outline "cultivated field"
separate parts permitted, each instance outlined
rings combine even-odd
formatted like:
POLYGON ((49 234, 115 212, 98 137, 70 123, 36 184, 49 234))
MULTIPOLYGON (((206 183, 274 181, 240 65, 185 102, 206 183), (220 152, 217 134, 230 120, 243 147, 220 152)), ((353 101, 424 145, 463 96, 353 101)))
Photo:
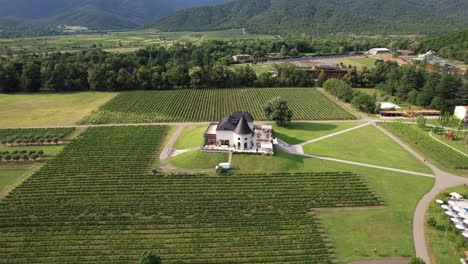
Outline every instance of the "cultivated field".
POLYGON ((137 30, 122 32, 96 33, 38 37, 26 38, 10 38, 0 39, 0 55, 9 53, 14 54, 19 52, 34 53, 40 53, 60 51, 62 52, 66 51, 70 52, 97 48, 101 48, 111 52, 130 52, 134 50, 151 46, 169 46, 176 42, 182 43, 187 42, 198 42, 206 40, 254 39, 261 38, 275 38, 272 36, 264 35, 244 34, 242 29, 232 29, 219 31, 201 32, 161 32, 155 29, 146 29, 142 30, 137 30))
POLYGON ((134 263, 143 250, 152 250, 161 255, 165 263, 218 263, 222 262, 243 263, 302 263, 310 261, 321 263, 331 263, 332 257, 322 235, 321 226, 316 220, 313 208, 330 207, 369 206, 382 205, 381 201, 367 186, 360 176, 347 172, 342 172, 260 175, 236 175, 228 177, 186 176, 159 176, 149 175, 151 161, 155 158, 162 141, 167 132, 167 127, 152 126, 148 127, 117 127, 89 128, 77 139, 67 145, 64 151, 0 202, 0 263, 65 263, 75 262, 98 263, 134 263))
POLYGON ((72 125, 102 104, 106 102, 117 94, 115 93, 79 92, 81 93, 39 94, 0 94, 0 128, 13 127, 55 126, 61 126, 72 125))
POLYGON ((383 127, 404 140, 408 143, 415 149, 419 151, 432 162, 446 170, 462 176, 468 176, 468 159, 467 157, 440 143, 433 139, 427 134, 428 132, 420 129, 413 125, 394 122, 388 122, 384 123, 380 123, 383 127))
POLYGON ((258 120, 265 120, 262 107, 268 100, 280 95, 287 100, 290 107, 294 114, 293 118, 297 120, 345 119, 356 119, 353 115, 349 113, 314 88, 252 88, 250 89, 217 89, 195 90, 147 91, 123 92, 79 122, 81 124, 133 123, 164 122, 207 121, 217 121, 234 111, 242 109, 248 111, 258 120))

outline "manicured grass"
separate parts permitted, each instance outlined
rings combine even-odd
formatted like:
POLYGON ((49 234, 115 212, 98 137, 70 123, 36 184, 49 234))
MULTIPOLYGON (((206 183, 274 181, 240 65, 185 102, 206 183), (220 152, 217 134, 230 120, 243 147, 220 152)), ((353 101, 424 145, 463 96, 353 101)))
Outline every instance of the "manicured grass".
POLYGON ((468 188, 463 186, 457 187, 445 190, 441 193, 432 201, 426 216, 426 223, 425 227, 426 233, 426 240, 430 246, 431 260, 432 258, 433 263, 459 263, 460 258, 464 256, 463 251, 465 251, 468 246, 468 244, 459 231, 455 228, 453 224, 444 212, 444 210, 434 201, 437 199, 441 199, 447 202, 447 194, 451 192, 457 192, 465 196, 468 196, 468 188), (427 221, 429 218, 433 218, 436 222, 436 226, 430 226, 427 221), (464 240, 465 242, 464 246, 460 246, 464 240))
MULTIPOLYGON (((13 168, 9 169, 4 169, 0 164, 0 194, 7 188, 13 185, 17 180, 19 178, 24 174, 28 172, 28 170, 26 169, 17 169, 13 168)), ((0 199, 3 196, 1 195, 0 195, 0 199)))
POLYGON ((176 156, 169 159, 170 162, 175 166, 179 168, 188 169, 214 169, 219 163, 228 162, 228 154, 224 153, 209 153, 197 150, 198 151, 193 151, 176 156))
POLYGON ((305 153, 316 155, 329 157, 384 166, 413 171, 428 173, 433 173, 430 169, 391 139, 374 127, 369 125, 349 132, 332 137, 316 142, 308 144, 303 147, 305 153))
POLYGON ((345 210, 324 211, 319 213, 319 217, 324 225, 327 234, 334 246, 339 263, 346 263, 350 261, 370 259, 408 258, 415 255, 412 234, 412 220, 415 207, 424 194, 429 191, 434 183, 433 179, 417 176, 384 171, 372 170, 365 168, 353 168, 354 172, 363 176, 374 191, 379 194, 385 202, 384 208, 379 209, 345 210))
POLYGON ((336 251, 338 263, 346 263, 357 260, 366 259, 382 259, 408 257, 414 255, 414 250, 412 236, 412 222, 413 212, 418 201, 432 187, 434 180, 429 178, 392 172, 381 170, 291 155, 277 150, 275 156, 233 155, 233 166, 240 172, 294 172, 317 171, 352 171, 364 177, 370 188, 383 199, 385 206, 381 208, 376 208, 353 210, 344 210, 320 211, 318 215, 325 227, 326 233, 336 251), (374 254, 373 250, 377 248, 377 253, 374 254))
POLYGON ((0 94, 0 127, 23 127, 46 126, 60 126, 73 125, 79 120, 90 113, 99 106, 117 94, 115 93, 80 92, 80 93, 41 94, 16 94, 10 95, 4 94, 0 94))
POLYGON ((274 134, 277 138, 281 139, 291 145, 297 144, 339 131, 347 129, 362 124, 362 122, 354 122, 316 123, 308 123, 297 122, 291 123, 284 127, 280 127, 276 125, 273 126, 274 130, 274 134))
POLYGON ((195 147, 202 146, 204 142, 204 133, 208 127, 208 125, 193 125, 195 126, 191 126, 185 127, 182 133, 175 143, 173 147, 173 148, 181 150, 182 149, 186 149, 195 147))
POLYGON ((285 98, 294 114, 293 119, 298 120, 345 120, 356 119, 353 115, 331 100, 315 88, 251 88, 241 89, 217 89, 187 90, 183 89, 160 91, 140 91, 122 92, 88 116, 80 120, 80 124, 138 123, 159 122, 215 121, 217 121, 234 111, 243 110, 249 111, 257 121, 265 119, 262 107, 267 101, 277 96, 285 98))

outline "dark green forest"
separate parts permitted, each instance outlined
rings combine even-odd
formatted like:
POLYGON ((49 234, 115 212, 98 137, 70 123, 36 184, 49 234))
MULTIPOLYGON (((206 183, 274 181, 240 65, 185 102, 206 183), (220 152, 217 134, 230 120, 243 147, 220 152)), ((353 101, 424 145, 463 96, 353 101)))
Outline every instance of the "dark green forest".
POLYGON ((431 50, 436 51, 438 56, 450 59, 456 59, 465 63, 468 64, 468 29, 458 32, 447 34, 440 36, 427 37, 419 40, 416 45, 415 51, 421 53, 431 50))
POLYGON ((304 0, 234 0, 222 5, 207 7, 197 7, 179 11, 161 19, 156 23, 156 27, 168 31, 196 31, 217 30, 231 28, 244 28, 253 33, 281 34, 286 35, 296 33, 319 34, 421 34, 446 32, 460 30, 468 26, 468 1, 453 1, 446 5, 439 5, 433 0, 421 0, 417 1, 399 0, 319 0, 312 1, 304 0))
MULTIPOLYGON (((6 93, 50 91, 59 92, 92 90, 97 91, 116 91, 137 89, 152 90, 191 88, 198 89, 232 87, 314 87, 316 83, 312 76, 290 64, 277 64, 274 71, 257 75, 249 65, 240 65, 232 67, 232 55, 240 53, 254 54, 255 59, 260 59, 270 53, 283 52, 334 52, 338 50, 342 52, 367 50, 370 46, 384 43, 376 43, 371 40, 324 41, 318 40, 292 39, 288 40, 257 40, 225 42, 221 41, 208 41, 199 45, 187 44, 177 44, 168 48, 158 47, 142 49, 132 53, 108 53, 98 49, 74 53, 59 53, 30 55, 24 54, 0 59, 0 92, 6 93)), ((342 79, 351 87, 375 87, 404 101, 437 109, 449 110, 455 105, 468 103, 467 84, 460 77, 447 72, 433 73, 416 66, 400 66, 394 62, 384 62, 378 61, 375 68, 358 70, 352 67, 342 79)), ((319 78, 319 86, 327 80, 323 74, 319 78)), ((396 40, 386 39, 394 44, 396 40)))

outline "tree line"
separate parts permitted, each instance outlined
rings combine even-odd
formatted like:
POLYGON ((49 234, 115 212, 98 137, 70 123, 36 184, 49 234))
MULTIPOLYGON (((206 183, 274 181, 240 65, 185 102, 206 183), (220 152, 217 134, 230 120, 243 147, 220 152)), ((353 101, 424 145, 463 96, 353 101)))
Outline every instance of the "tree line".
POLYGON ((309 53, 321 54, 365 51, 374 45, 383 45, 392 39, 354 38, 328 38, 324 40, 305 37, 271 40, 206 41, 196 46, 190 43, 182 44, 175 44, 169 47, 149 47, 135 52, 122 54, 105 52, 99 49, 74 53, 26 54, 18 54, 14 56, 0 57, 0 92, 36 92, 40 90, 47 91, 72 91, 95 90, 101 91, 139 89, 168 89, 194 87, 196 88, 209 87, 268 86, 310 86, 313 81, 303 73, 289 66, 279 69, 280 75, 276 78, 266 75, 258 78, 252 68, 247 66, 231 67, 232 61, 232 55, 243 53, 251 54, 256 62, 271 55, 291 56, 309 53))
MULTIPOLYGON (((276 51, 294 49, 301 52, 311 51, 315 46, 310 42, 303 40, 251 40, 249 41, 210 41, 197 45, 189 44, 175 44, 170 47, 151 47, 130 53, 108 53, 99 49, 74 53, 28 54, 0 58, 0 91, 5 93, 49 91, 59 92, 92 90, 97 91, 114 91, 138 89, 147 90, 159 90, 183 88, 263 87, 311 87, 317 85, 312 75, 296 68, 293 64, 276 64, 272 72, 265 72, 258 75, 250 65, 232 65, 232 55, 240 53, 252 54, 258 59, 276 51)), ((450 109, 455 105, 466 105, 468 96, 467 85, 461 78, 448 72, 429 72, 421 67, 410 65, 399 66, 396 62, 387 62, 377 61, 375 67, 358 69, 353 66, 342 79, 352 87, 374 87, 409 103, 441 110, 450 109)), ((325 74, 319 74, 318 85, 322 86, 327 79, 325 74)))

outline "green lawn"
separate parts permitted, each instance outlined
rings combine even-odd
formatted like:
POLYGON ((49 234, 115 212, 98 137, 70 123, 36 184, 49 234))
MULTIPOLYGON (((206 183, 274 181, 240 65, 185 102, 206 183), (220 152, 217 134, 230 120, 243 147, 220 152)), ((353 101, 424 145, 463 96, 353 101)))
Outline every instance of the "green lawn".
POLYGON ((372 58, 338 58, 336 60, 345 64, 359 67, 364 67, 371 68, 375 67, 375 62, 376 60, 372 58))
POLYGON ((204 142, 204 133, 208 127, 208 125, 193 125, 195 126, 191 126, 185 127, 182 133, 175 143, 173 147, 173 148, 181 150, 182 149, 186 149, 195 147, 200 146, 202 146, 204 142))
POLYGON ((326 233, 336 251, 336 256, 339 263, 365 259, 382 259, 392 257, 408 257, 414 255, 412 235, 412 218, 415 207, 420 198, 429 191, 434 183, 434 179, 369 168, 291 155, 277 150, 275 156, 233 155, 233 166, 239 173, 256 172, 272 173, 277 172, 343 171, 351 171, 363 176, 372 189, 383 199, 385 204, 384 208, 320 211, 318 215, 324 225, 326 233), (376 248, 378 253, 373 253, 376 248))
POLYGON ((459 259, 463 256, 463 251, 466 250, 467 243, 463 246, 460 245, 464 239, 458 230, 454 230, 453 224, 445 214, 443 209, 435 203, 435 199, 441 199, 445 201, 447 200, 446 194, 454 191, 466 196, 468 195, 468 188, 463 186, 458 187, 445 190, 434 199, 429 208, 426 219, 433 218, 436 222, 436 227, 430 226, 427 222, 425 227, 427 236, 426 239, 430 246, 430 252, 433 263, 449 264, 454 263, 459 263, 459 259), (447 227, 450 227, 446 233, 447 227))
POLYGON ((19 164, 13 163, 0 163, 0 199, 9 193, 13 188, 19 184, 25 179, 32 173, 36 170, 40 168, 44 163, 41 162, 37 163, 17 163, 19 164))
POLYGON ((0 94, 0 127, 24 127, 73 125, 79 120, 90 113, 95 109, 109 100, 118 93, 79 92, 79 93, 41 94, 0 94))
POLYGON ((333 123, 331 122, 329 123, 291 123, 285 127, 280 127, 276 125, 273 126, 275 135, 277 137, 292 145, 297 144, 316 138, 339 131, 347 129, 362 124, 362 122, 337 122, 333 123))
POLYGON ((228 162, 228 154, 222 153, 208 153, 200 151, 193 151, 191 152, 185 153, 175 157, 171 157, 169 160, 173 165, 179 168, 186 169, 214 169, 219 163, 228 162))
POLYGON ((427 173, 432 173, 432 171, 408 152, 388 137, 373 126, 367 126, 356 130, 329 138, 313 143, 308 144, 303 147, 305 153, 341 159, 372 164, 375 165, 386 166, 401 169, 427 173))

